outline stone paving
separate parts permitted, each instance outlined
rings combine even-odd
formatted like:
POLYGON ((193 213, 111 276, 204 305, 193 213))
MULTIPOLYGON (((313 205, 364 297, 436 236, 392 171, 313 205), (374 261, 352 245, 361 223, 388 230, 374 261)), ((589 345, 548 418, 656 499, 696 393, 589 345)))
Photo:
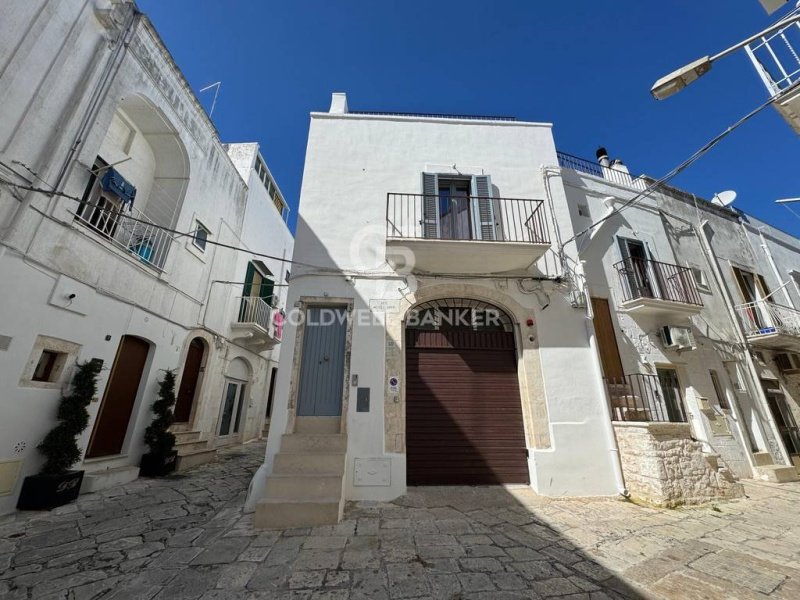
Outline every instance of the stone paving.
POLYGON ((555 500, 539 498, 526 489, 460 488, 421 488, 392 503, 352 503, 339 526, 266 532, 255 531, 241 509, 249 479, 263 456, 263 443, 256 443, 222 453, 219 462, 161 480, 142 479, 118 489, 81 496, 77 503, 46 513, 22 513, 0 520, 0 598, 86 599, 238 599, 379 600, 423 598, 495 600, 557 597, 594 600, 628 598, 800 598, 800 484, 746 484, 748 498, 705 508, 656 510, 617 500, 555 500))

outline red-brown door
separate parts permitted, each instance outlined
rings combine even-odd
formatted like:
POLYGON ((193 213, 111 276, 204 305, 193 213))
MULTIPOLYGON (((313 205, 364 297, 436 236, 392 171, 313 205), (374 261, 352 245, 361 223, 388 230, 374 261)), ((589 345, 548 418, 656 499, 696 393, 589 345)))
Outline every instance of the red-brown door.
POLYGON ((90 458, 119 454, 122 448, 144 370, 149 350, 149 344, 144 340, 130 336, 123 336, 112 369, 101 404, 87 452, 85 457, 90 458))
POLYGON ((175 422, 188 422, 190 418, 204 355, 204 342, 199 338, 194 338, 190 343, 178 392, 174 412, 175 422))
POLYGON ((425 331, 408 329, 407 334, 406 438, 407 444, 407 485, 472 485, 529 483, 529 475, 513 333, 498 331, 472 331, 463 329, 446 331, 425 331))

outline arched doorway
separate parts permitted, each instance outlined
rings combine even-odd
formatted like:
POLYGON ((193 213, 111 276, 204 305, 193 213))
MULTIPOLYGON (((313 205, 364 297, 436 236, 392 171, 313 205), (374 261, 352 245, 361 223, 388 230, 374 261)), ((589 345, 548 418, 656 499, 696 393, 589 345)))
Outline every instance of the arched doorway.
POLYGON ((107 385, 101 403, 86 453, 86 459, 121 454, 133 410, 143 378, 145 368, 150 349, 150 345, 146 340, 132 336, 122 336, 107 385))
POLYGON ((406 318, 405 340, 406 350, 406 436, 408 485, 473 485, 530 483, 512 321, 506 313, 497 307, 477 300, 453 298, 423 303, 410 311, 406 318))
POLYGON ((174 411, 175 421, 179 423, 188 422, 191 416, 193 405, 198 393, 198 384, 205 355, 206 344, 201 337, 195 337, 190 342, 185 361, 181 381, 178 392, 174 411))

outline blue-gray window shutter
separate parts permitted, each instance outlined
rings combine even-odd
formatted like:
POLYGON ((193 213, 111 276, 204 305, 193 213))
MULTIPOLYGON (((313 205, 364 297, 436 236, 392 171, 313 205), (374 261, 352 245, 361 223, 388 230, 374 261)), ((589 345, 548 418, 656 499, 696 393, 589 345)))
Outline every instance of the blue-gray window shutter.
POLYGON ((438 183, 436 174, 428 173, 422 173, 422 191, 423 195, 422 202, 422 236, 425 238, 439 239, 439 212, 438 183))
POLYGON ((483 240, 496 240, 496 234, 494 210, 494 203, 492 199, 492 189, 490 175, 478 175, 473 177, 472 183, 473 205, 473 221, 474 229, 476 233, 475 238, 483 240))

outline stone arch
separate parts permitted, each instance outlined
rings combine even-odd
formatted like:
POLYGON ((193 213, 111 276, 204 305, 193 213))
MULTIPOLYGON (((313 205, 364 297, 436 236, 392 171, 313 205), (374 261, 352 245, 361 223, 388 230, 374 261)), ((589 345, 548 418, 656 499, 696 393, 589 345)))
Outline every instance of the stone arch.
POLYGON ((209 357, 212 346, 203 334, 191 334, 187 336, 185 346, 183 351, 176 393, 176 403, 173 412, 177 423, 192 423, 196 414, 198 414, 205 376, 206 367, 209 362, 209 357))
POLYGON ((245 358, 237 356, 230 361, 226 368, 225 373, 226 377, 240 381, 250 382, 253 371, 249 363, 245 358))

